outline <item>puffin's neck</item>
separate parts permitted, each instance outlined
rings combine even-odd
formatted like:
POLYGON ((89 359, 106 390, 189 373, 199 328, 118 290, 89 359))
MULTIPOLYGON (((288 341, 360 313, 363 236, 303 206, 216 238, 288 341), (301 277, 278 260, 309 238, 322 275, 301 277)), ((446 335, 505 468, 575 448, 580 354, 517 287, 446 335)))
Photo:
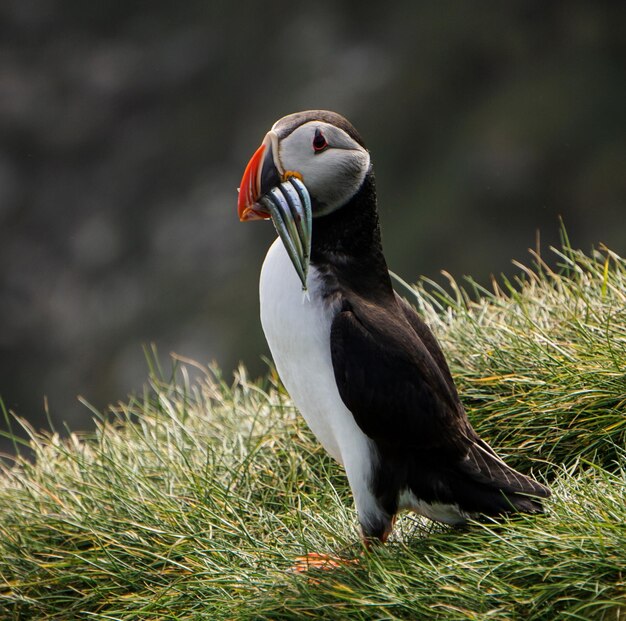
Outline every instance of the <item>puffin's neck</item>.
POLYGON ((347 204, 327 215, 313 218, 311 261, 322 273, 335 278, 338 286, 350 289, 363 297, 380 299, 389 296, 394 296, 386 262, 383 254, 378 214, 374 174, 371 167, 360 188, 347 204))

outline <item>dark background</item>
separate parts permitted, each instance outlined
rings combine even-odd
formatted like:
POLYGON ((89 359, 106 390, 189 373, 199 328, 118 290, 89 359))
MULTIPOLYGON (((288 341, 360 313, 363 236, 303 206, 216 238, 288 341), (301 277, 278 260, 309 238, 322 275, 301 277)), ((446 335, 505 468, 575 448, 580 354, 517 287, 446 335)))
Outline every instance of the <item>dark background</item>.
POLYGON ((491 273, 514 273, 510 259, 525 259, 539 229, 544 249, 557 242, 561 215, 574 245, 586 250, 603 242, 622 254, 626 247, 626 4, 622 2, 341 2, 289 3, 277 2, 4 0, 0 5, 0 392, 6 407, 42 426, 46 396, 52 418, 78 430, 89 426, 91 413, 75 399, 79 393, 100 409, 141 388, 148 374, 141 343, 155 343, 164 357, 170 350, 205 363, 215 359, 227 374, 242 360, 254 375, 263 373, 266 348, 258 319, 257 284, 262 258, 274 234, 270 224, 239 224, 236 215, 236 190, 245 165, 274 120, 288 113, 309 108, 330 108, 348 116, 366 139, 376 167, 385 247, 390 267, 412 282, 422 274, 442 280, 441 269, 487 282, 491 273))

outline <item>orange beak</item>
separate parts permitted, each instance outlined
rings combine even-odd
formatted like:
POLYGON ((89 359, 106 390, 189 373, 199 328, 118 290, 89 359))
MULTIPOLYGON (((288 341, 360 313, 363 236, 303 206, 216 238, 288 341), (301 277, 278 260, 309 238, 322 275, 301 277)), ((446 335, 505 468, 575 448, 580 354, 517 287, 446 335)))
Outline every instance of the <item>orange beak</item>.
POLYGON ((257 202, 261 195, 261 176, 266 146, 266 140, 262 145, 258 148, 250 160, 246 167, 240 184, 238 200, 238 213, 240 221, 266 219, 270 218, 269 211, 263 206, 257 202))

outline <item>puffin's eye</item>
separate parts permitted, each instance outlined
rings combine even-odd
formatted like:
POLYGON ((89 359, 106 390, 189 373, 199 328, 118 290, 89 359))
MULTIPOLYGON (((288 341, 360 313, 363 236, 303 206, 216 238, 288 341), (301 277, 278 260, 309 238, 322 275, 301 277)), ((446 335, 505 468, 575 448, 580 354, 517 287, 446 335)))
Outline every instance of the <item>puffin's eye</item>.
POLYGON ((328 147, 328 143, 325 137, 319 128, 315 130, 314 140, 312 144, 314 152, 320 152, 328 147))

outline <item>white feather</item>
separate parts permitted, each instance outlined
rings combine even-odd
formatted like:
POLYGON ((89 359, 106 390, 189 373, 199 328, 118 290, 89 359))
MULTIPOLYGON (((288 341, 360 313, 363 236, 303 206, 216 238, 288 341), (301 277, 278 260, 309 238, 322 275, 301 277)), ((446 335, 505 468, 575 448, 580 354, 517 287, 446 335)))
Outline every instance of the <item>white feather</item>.
POLYGON ((470 516, 462 511, 457 504, 449 504, 436 502, 428 503, 416 497, 414 493, 409 489, 405 489, 399 494, 398 505, 399 511, 406 510, 411 510, 432 520, 451 525, 458 526, 464 524, 470 516))
POLYGON ((320 282, 315 266, 311 266, 307 281, 309 296, 303 296, 301 284, 280 239, 277 239, 270 248, 263 265, 260 282, 260 305, 262 326, 279 374, 294 403, 319 441, 333 458, 344 466, 354 497, 361 522, 367 523, 382 512, 369 488, 373 468, 373 454, 371 440, 362 432, 340 397, 334 376, 330 347, 330 331, 332 320, 337 309, 322 299, 319 288, 320 282))

